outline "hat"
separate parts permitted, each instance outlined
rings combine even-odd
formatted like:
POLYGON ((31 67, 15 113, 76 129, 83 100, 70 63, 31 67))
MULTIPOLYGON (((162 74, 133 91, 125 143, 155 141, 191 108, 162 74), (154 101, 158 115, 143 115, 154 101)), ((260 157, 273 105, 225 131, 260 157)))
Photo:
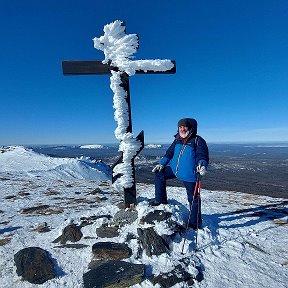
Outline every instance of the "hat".
POLYGON ((184 119, 180 119, 178 122, 178 127, 183 126, 188 127, 190 129, 191 128, 191 124, 189 120, 187 119, 189 118, 182 118, 184 119))

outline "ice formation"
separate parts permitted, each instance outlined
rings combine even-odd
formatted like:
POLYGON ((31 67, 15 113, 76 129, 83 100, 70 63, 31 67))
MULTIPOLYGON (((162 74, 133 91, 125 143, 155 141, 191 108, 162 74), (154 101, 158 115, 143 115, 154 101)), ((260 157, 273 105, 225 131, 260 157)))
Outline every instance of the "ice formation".
POLYGON ((104 35, 98 38, 96 37, 93 39, 95 48, 104 52, 105 58, 102 62, 118 68, 119 71, 112 71, 112 75, 110 79, 111 84, 110 86, 114 94, 113 101, 113 106, 115 110, 114 117, 118 125, 115 131, 115 136, 120 142, 119 151, 123 152, 123 162, 115 166, 113 172, 114 175, 121 174, 123 175, 116 180, 113 186, 117 191, 121 191, 124 188, 129 188, 133 186, 133 170, 131 161, 136 155, 141 146, 141 142, 135 139, 133 133, 127 131, 129 126, 129 116, 127 100, 127 92, 122 88, 121 74, 126 73, 130 76, 135 74, 137 70, 141 70, 145 72, 149 71, 160 72, 166 71, 171 69, 175 66, 171 60, 130 60, 135 56, 132 56, 137 50, 139 44, 138 41, 138 36, 135 34, 126 34, 123 22, 117 20, 104 26, 104 35))

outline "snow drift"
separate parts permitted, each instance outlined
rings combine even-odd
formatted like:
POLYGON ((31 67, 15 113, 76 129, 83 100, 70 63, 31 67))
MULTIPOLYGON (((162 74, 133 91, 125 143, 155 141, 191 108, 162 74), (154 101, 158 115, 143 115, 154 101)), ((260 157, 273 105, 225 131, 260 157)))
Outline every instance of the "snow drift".
POLYGON ((29 176, 37 175, 38 176, 45 176, 45 178, 55 179, 59 178, 72 179, 109 180, 110 178, 108 166, 101 162, 94 162, 86 158, 77 159, 69 158, 57 158, 39 154, 21 146, 10 146, 2 149, 0 155, 0 172, 12 172, 25 173, 29 176))

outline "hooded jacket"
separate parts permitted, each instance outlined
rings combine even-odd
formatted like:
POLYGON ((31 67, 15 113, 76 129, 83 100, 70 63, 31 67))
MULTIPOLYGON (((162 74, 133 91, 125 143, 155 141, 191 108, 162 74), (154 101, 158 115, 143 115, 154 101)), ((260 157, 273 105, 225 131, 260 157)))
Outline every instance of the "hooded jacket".
POLYGON ((171 145, 167 150, 164 156, 160 161, 160 164, 164 166, 169 165, 176 177, 183 181, 190 182, 196 182, 196 167, 200 164, 207 168, 209 161, 209 153, 207 145, 205 140, 201 137, 197 135, 197 120, 190 118, 188 118, 191 125, 190 132, 189 136, 185 139, 180 138, 179 133, 175 134, 175 139, 171 145))

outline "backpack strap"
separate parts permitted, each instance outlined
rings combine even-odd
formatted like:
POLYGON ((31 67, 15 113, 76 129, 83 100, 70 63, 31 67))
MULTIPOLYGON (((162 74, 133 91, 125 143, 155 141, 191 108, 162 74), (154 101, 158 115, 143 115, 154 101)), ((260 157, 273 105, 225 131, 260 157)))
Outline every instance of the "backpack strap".
POLYGON ((195 153, 198 145, 199 137, 200 136, 196 135, 194 141, 194 145, 195 153))

